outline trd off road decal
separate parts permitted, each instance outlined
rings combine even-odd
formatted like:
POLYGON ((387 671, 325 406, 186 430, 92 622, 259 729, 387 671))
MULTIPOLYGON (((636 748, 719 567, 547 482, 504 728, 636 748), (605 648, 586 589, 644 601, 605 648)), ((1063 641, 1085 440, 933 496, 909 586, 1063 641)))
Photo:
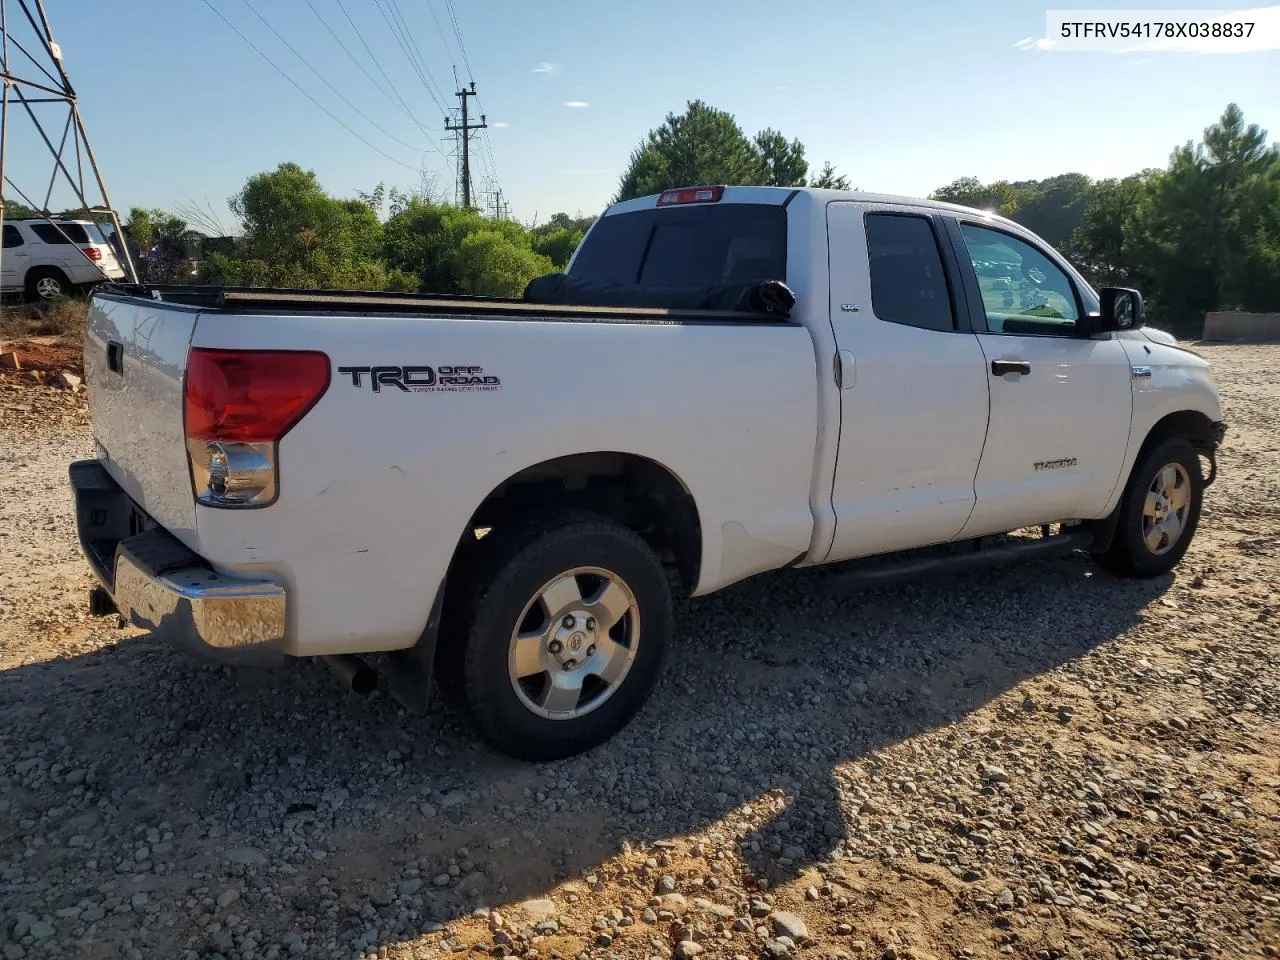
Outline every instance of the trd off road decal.
POLYGON ((502 385, 499 377, 485 374, 481 366, 433 366, 418 365, 402 366, 383 365, 338 367, 338 373, 350 377, 352 386, 359 389, 369 386, 375 394, 387 389, 397 389, 404 392, 453 392, 498 391, 502 385))

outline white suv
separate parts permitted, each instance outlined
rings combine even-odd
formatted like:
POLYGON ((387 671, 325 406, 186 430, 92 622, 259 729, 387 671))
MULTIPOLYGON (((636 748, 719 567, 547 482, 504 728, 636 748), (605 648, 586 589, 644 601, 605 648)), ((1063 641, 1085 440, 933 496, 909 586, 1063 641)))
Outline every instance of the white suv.
POLYGON ((89 220, 57 220, 34 219, 7 221, 3 223, 3 251, 0 255, 0 290, 24 292, 30 299, 47 300, 72 294, 79 288, 95 285, 107 279, 116 280, 124 278, 125 274, 112 247, 107 241, 98 225, 89 220))

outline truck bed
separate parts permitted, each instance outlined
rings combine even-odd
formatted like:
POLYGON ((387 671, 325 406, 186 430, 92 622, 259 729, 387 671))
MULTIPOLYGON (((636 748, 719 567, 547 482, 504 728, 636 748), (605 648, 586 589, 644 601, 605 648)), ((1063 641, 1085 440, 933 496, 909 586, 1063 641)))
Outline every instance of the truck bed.
POLYGON ((99 289, 102 296, 138 297, 199 308, 203 311, 221 311, 248 314, 382 315, 465 316, 481 319, 507 320, 529 318, 547 321, 640 324, 695 324, 794 325, 787 315, 729 310, 711 310, 625 305, 614 306, 540 303, 517 298, 502 298, 439 294, 415 294, 378 291, 340 291, 316 289, 264 288, 194 285, 110 284, 99 289))

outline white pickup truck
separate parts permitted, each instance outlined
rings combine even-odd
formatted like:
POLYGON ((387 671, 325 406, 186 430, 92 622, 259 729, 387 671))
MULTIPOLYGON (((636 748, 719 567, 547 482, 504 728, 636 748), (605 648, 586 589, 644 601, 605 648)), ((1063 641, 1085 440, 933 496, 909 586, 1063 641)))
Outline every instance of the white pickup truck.
POLYGON ((1128 289, 1094 290, 1059 254, 1024 228, 990 213, 925 201, 836 191, 728 186, 676 190, 611 206, 590 230, 567 269, 559 302, 301 291, 115 286, 95 293, 84 349, 97 457, 71 466, 81 546, 100 582, 92 603, 191 650, 227 660, 321 656, 357 688, 384 677, 404 705, 422 712, 433 678, 462 701, 481 733, 500 750, 529 760, 568 756, 605 740, 630 720, 653 688, 673 633, 672 593, 704 595, 765 571, 865 558, 849 575, 871 582, 928 569, 1062 549, 1088 549, 1108 571, 1138 577, 1166 574, 1189 548, 1225 426, 1208 363, 1164 333, 1142 328, 1142 297, 1128 289), (774 280, 773 311, 690 308, 690 292, 774 280))

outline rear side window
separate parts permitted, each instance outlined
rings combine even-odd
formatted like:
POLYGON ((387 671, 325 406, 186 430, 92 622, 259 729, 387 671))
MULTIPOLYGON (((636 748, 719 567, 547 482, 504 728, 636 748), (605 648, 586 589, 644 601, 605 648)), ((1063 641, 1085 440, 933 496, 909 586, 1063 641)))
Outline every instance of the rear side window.
POLYGON ((955 330, 954 316, 948 287, 935 235, 929 220, 918 215, 873 214, 865 218, 869 257, 872 304, 876 316, 881 320, 936 331, 955 330))
POLYGON ((569 275, 581 279, 656 287, 708 287, 728 283, 786 279, 786 211, 781 206, 750 204, 708 204, 703 206, 643 210, 603 217, 590 232, 575 259, 569 275))
POLYGON ((77 224, 64 223, 57 226, 49 223, 32 224, 31 228, 42 241, 52 244, 88 244, 96 242, 91 240, 83 225, 77 224))
POLYGON ((3 248, 9 248, 22 246, 24 242, 20 233, 17 227, 12 225, 4 225, 3 230, 3 248))

